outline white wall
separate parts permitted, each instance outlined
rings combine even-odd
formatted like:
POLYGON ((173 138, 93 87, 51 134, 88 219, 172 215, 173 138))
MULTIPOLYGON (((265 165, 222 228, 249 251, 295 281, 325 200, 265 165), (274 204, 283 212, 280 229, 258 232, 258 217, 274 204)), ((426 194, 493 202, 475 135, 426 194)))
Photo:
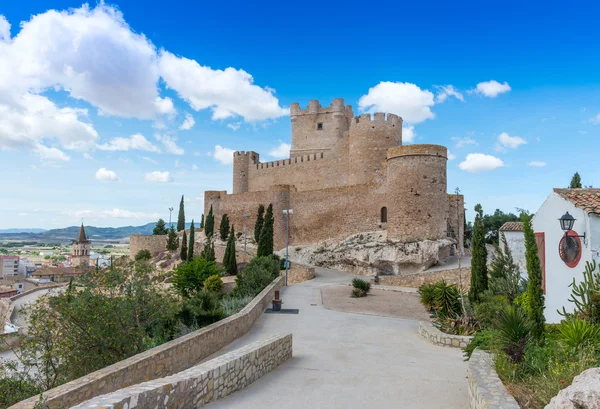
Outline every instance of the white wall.
POLYGON ((505 237, 509 248, 512 254, 513 260, 518 266, 522 277, 527 278, 527 274, 525 254, 524 236, 523 232, 509 231, 504 231, 500 233, 503 233, 505 237))
POLYGON ((545 253, 546 283, 545 316, 548 323, 558 323, 563 319, 556 310, 562 310, 563 305, 568 312, 573 312, 574 306, 569 300, 571 293, 570 285, 574 277, 578 282, 582 277, 586 261, 591 260, 591 243, 589 239, 590 234, 588 217, 583 210, 577 208, 572 204, 555 193, 552 193, 536 213, 533 219, 533 228, 536 233, 545 232, 545 253), (568 211, 576 219, 573 230, 581 235, 585 232, 588 239, 588 245, 582 244, 582 256, 577 266, 573 268, 568 267, 561 259, 559 253, 559 243, 564 234, 560 227, 559 218, 568 211))

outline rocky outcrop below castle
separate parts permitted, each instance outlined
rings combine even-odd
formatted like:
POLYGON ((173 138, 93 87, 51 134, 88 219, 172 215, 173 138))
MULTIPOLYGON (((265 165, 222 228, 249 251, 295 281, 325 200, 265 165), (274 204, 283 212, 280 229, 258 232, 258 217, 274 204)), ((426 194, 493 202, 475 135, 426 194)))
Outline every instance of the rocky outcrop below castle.
MULTIPOLYGON (((430 240, 408 243, 388 239, 385 230, 352 235, 340 241, 328 240, 313 245, 289 246, 290 260, 298 263, 340 270, 367 276, 384 275, 405 275, 417 273, 435 265, 441 265, 446 263, 455 242, 449 239, 430 240)), ((277 254, 285 256, 285 248, 277 254)))
POLYGON ((576 376, 570 386, 560 391, 558 395, 552 399, 545 409, 600 409, 600 367, 589 369, 576 376))

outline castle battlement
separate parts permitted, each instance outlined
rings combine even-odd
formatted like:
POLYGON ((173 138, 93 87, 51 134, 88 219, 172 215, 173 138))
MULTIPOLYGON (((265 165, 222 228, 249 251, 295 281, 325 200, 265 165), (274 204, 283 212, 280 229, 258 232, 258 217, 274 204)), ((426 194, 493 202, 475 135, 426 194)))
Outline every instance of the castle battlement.
POLYGON ((354 117, 350 123, 350 128, 354 127, 359 124, 363 126, 366 124, 369 125, 373 125, 377 123, 384 123, 394 126, 399 125, 401 126, 403 121, 401 117, 395 114, 378 112, 373 114, 373 116, 369 113, 365 113, 358 116, 354 117))
POLYGON ((267 162, 256 163, 256 169, 268 169, 283 166, 288 166, 300 163, 306 163, 323 159, 326 159, 324 153, 322 152, 306 155, 296 156, 293 158, 286 159, 267 162))
POLYGON ((353 117, 352 106, 350 105, 344 105, 344 98, 334 98, 330 105, 326 107, 322 107, 318 100, 310 100, 307 109, 301 109, 299 103, 295 102, 290 105, 290 117, 293 122, 297 116, 305 115, 324 114, 332 113, 337 115, 344 116, 353 117))

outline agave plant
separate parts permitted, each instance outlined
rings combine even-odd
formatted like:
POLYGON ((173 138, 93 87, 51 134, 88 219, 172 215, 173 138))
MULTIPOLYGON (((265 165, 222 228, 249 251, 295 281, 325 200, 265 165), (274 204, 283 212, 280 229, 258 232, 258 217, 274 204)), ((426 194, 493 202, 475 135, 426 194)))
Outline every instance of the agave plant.
POLYGON ((460 315, 461 308, 460 301, 460 293, 456 285, 449 285, 443 280, 435 285, 433 292, 434 304, 436 313, 440 318, 453 317, 460 315))
POLYGON ((514 362, 518 362, 522 360, 524 356, 524 349, 531 337, 532 325, 527 316, 520 308, 511 305, 499 313, 499 340, 503 346, 503 350, 510 358, 514 362))
POLYGON ((573 349, 577 349, 593 345, 600 344, 600 326, 595 325, 588 320, 571 317, 561 322, 560 326, 558 327, 559 335, 559 339, 564 346, 573 349))
POLYGON ((424 284, 419 287, 418 292, 421 298, 421 302, 428 311, 433 312, 435 308, 434 295, 435 284, 424 284))

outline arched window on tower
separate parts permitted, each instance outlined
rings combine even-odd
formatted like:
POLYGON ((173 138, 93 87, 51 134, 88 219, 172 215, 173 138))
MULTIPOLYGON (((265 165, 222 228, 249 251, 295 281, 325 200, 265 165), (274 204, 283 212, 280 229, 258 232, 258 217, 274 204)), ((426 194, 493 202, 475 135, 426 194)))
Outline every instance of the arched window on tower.
POLYGON ((381 223, 387 223, 387 207, 382 207, 381 210, 381 223))

